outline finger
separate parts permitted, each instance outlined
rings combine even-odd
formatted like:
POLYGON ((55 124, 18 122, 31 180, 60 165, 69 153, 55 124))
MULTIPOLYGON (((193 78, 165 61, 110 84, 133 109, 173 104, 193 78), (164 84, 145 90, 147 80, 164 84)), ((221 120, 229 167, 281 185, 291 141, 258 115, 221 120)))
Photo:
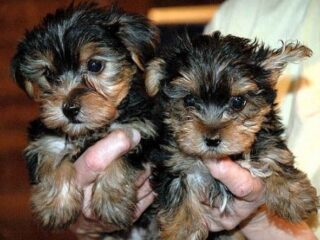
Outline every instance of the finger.
POLYGON ((259 178, 252 176, 250 172, 240 166, 227 157, 226 159, 216 160, 211 160, 206 162, 206 166, 207 165, 212 175, 217 179, 224 183, 233 194, 239 198, 249 201, 253 201, 260 197, 264 190, 264 186, 262 180, 259 178))
POLYGON ((151 192, 150 193, 140 200, 137 204, 136 209, 134 215, 134 219, 137 220, 142 214, 153 202, 155 198, 155 193, 151 192))
POLYGON ((100 172, 104 170, 111 162, 117 159, 134 147, 139 143, 140 139, 140 135, 138 131, 133 129, 129 129, 123 130, 117 129, 112 132, 106 137, 96 143, 85 151, 79 158, 75 163, 75 167, 77 176, 77 183, 80 187, 84 187, 88 185, 94 181, 100 172))
POLYGON ((90 238, 97 239, 101 239, 101 233, 111 232, 115 231, 120 230, 117 226, 110 224, 105 224, 97 220, 89 219, 82 215, 80 215, 76 222, 71 225, 69 229, 73 232, 77 234, 77 237, 81 239, 81 235, 83 237, 88 237, 83 239, 92 239, 90 238), (99 238, 94 238, 97 237, 99 238))
POLYGON ((137 193, 137 197, 138 201, 142 199, 152 192, 152 189, 149 181, 147 181, 149 180, 145 181, 143 185, 138 189, 137 193))
POLYGON ((91 204, 92 190, 93 184, 90 184, 90 185, 84 188, 83 191, 83 200, 82 209, 82 213, 85 218, 89 220, 94 220, 96 219, 93 213, 91 204))
POLYGON ((149 164, 145 166, 145 171, 143 171, 143 172, 138 178, 136 181, 136 183, 135 183, 137 187, 141 187, 150 176, 151 174, 151 168, 149 164))
POLYGON ((70 230, 75 233, 78 234, 84 234, 93 233, 91 232, 99 233, 103 231, 104 230, 102 226, 97 222, 93 220, 85 218, 83 215, 80 215, 77 220, 76 222, 71 225, 70 226, 70 230))
POLYGON ((207 226, 209 230, 213 232, 217 232, 223 230, 231 230, 235 228, 240 222, 242 220, 236 215, 229 216, 226 212, 221 213, 219 209, 215 208, 208 208, 206 205, 207 209, 206 213, 204 216, 205 221, 207 226))

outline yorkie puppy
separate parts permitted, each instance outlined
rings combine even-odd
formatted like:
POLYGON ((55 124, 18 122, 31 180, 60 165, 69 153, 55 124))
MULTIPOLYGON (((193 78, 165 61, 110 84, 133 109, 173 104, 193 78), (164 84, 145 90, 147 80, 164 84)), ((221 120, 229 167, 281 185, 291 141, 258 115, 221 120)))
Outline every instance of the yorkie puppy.
POLYGON ((265 184, 265 197, 266 205, 270 211, 292 222, 297 222, 308 217, 312 213, 317 211, 318 200, 315 188, 310 183, 305 174, 294 167, 294 157, 286 145, 283 135, 284 130, 279 118, 275 101, 276 93, 275 86, 282 69, 289 63, 311 56, 311 50, 297 43, 283 44, 283 48, 272 50, 255 41, 230 35, 222 36, 218 31, 210 36, 198 36, 191 40, 187 37, 181 39, 176 46, 163 53, 148 64, 146 79, 146 85, 149 95, 157 96, 164 121, 163 145, 153 158, 155 165, 154 180, 159 197, 159 220, 162 239, 207 239, 208 231, 204 219, 210 217, 203 204, 208 203, 211 207, 218 206, 224 215, 232 210, 232 193, 220 182, 214 179, 203 162, 209 159, 222 159, 228 156, 256 176, 262 178, 265 184))
POLYGON ((33 211, 40 220, 43 226, 56 229, 65 227, 76 220, 81 211, 83 194, 75 182, 75 170, 73 164, 86 149, 115 129, 135 128, 141 133, 142 139, 138 147, 120 159, 112 162, 98 178, 94 184, 91 206, 96 217, 106 223, 111 223, 126 229, 132 222, 136 201, 136 188, 134 182, 143 168, 145 147, 156 135, 156 130, 151 117, 148 96, 145 91, 143 78, 145 63, 153 57, 158 40, 158 29, 141 16, 125 13, 115 7, 108 8, 100 7, 93 3, 83 3, 77 6, 72 5, 65 9, 60 9, 44 18, 41 24, 28 32, 18 46, 12 64, 12 73, 19 86, 40 105, 40 117, 30 125, 29 131, 30 143, 24 153, 33 186, 31 199, 33 211))

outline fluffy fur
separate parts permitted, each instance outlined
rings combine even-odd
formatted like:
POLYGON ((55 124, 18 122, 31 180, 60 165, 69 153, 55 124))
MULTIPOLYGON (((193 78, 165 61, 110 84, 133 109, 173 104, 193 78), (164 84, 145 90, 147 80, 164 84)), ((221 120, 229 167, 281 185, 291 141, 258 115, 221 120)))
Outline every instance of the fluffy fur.
POLYGON ((127 229, 132 223, 136 200, 136 188, 134 183, 146 160, 144 156, 152 139, 156 136, 156 130, 149 110, 150 104, 144 88, 143 75, 146 62, 153 57, 158 40, 158 29, 141 16, 125 13, 115 8, 104 8, 92 3, 85 3, 59 10, 46 16, 40 25, 28 32, 18 46, 12 64, 12 73, 18 85, 40 105, 40 117, 31 124, 29 130, 30 142, 24 153, 32 182, 32 208, 35 215, 44 227, 53 229, 66 227, 76 220, 81 211, 83 194, 75 182, 75 171, 73 163, 86 149, 115 129, 124 129, 133 127, 141 132, 142 140, 138 147, 128 154, 110 164, 93 185, 92 208, 95 215, 104 222, 118 225, 120 228, 127 229))
POLYGON ((159 210, 158 219, 161 229, 161 238, 173 240, 189 239, 198 240, 207 238, 208 232, 204 219, 207 213, 202 202, 207 202, 211 206, 218 206, 224 215, 233 209, 232 203, 233 195, 223 184, 212 177, 204 163, 205 159, 229 157, 248 170, 254 175, 262 178, 266 187, 265 199, 269 211, 292 222, 298 222, 309 217, 313 213, 317 211, 318 200, 315 188, 310 183, 305 174, 294 167, 294 158, 283 138, 283 127, 278 116, 275 100, 276 94, 275 86, 282 69, 290 62, 294 62, 311 55, 311 50, 297 43, 283 44, 282 48, 273 50, 250 40, 229 35, 223 36, 218 31, 210 36, 199 36, 192 39, 183 36, 175 46, 166 50, 149 64, 146 79, 147 92, 151 95, 156 95, 164 124, 163 142, 160 150, 154 154, 153 160, 155 165, 154 181, 159 197, 159 210))

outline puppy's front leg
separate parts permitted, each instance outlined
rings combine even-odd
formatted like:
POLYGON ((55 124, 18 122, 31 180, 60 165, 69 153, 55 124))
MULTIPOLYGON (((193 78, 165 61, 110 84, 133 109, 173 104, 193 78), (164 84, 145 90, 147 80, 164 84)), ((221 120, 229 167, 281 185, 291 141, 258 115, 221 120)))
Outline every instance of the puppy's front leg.
POLYGON ((281 217, 295 223, 306 219, 316 212, 319 205, 319 200, 317 196, 316 190, 311 184, 307 177, 307 175, 294 167, 294 161, 292 153, 287 149, 282 149, 274 147, 267 147, 268 145, 264 144, 266 150, 261 152, 258 157, 259 161, 245 161, 240 163, 242 167, 247 168, 254 175, 262 178, 266 186, 265 197, 266 195, 266 204, 269 210, 273 213, 275 213, 281 217))
POLYGON ((316 189, 313 187, 305 174, 297 169, 292 165, 282 165, 280 170, 279 168, 274 170, 273 174, 269 178, 265 179, 266 185, 266 204, 268 208, 273 212, 282 217, 294 223, 299 222, 308 218, 314 213, 316 213, 319 206, 319 199, 317 196, 316 189))
POLYGON ((35 215, 40 221, 43 226, 50 229, 64 228, 76 220, 81 211, 83 197, 82 192, 75 183, 75 170, 69 155, 63 156, 64 152, 62 148, 60 150, 59 146, 63 147, 64 145, 59 143, 64 139, 46 137, 42 139, 32 142, 26 150, 25 155, 27 159, 30 175, 33 183, 31 197, 32 210, 35 215))
POLYGON ((187 180, 179 178, 175 178, 168 187, 166 196, 162 196, 166 199, 164 205, 158 214, 158 220, 160 227, 161 233, 161 239, 172 240, 205 240, 208 236, 208 229, 205 222, 204 217, 203 206, 200 201, 200 197, 197 191, 191 190, 192 186, 187 180))
POLYGON ((92 208, 96 217, 106 223, 114 224, 118 226, 122 229, 126 229, 132 225, 133 221, 133 216, 137 202, 137 198, 136 194, 137 188, 135 183, 140 171, 130 166, 123 157, 112 162, 98 178, 93 187, 92 208))

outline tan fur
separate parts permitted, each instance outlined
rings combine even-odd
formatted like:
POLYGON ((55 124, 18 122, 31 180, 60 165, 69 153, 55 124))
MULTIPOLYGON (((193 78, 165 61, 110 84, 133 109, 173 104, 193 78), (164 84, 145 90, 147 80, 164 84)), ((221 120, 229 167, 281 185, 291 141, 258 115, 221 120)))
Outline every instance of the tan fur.
POLYGON ((63 161, 58 166, 54 166, 53 162, 46 158, 46 160, 39 170, 39 175, 43 176, 41 183, 33 186, 31 200, 33 212, 43 226, 54 229, 63 228, 76 220, 81 212, 82 204, 82 193, 77 187, 75 179, 75 170, 72 163, 67 161, 63 161))
POLYGON ((159 220, 160 228, 162 229, 161 234, 161 239, 170 240, 182 240, 180 239, 197 240, 206 239, 208 235, 208 230, 206 225, 203 219, 203 207, 200 203, 197 197, 191 195, 184 199, 184 200, 174 212, 168 212, 160 211, 158 219, 159 220), (183 228, 180 227, 183 226, 183 228))
POLYGON ((299 171, 285 173, 275 171, 270 177, 265 180, 266 188, 266 204, 269 210, 273 213, 275 213, 281 217, 295 223, 301 222, 302 220, 307 219, 310 215, 316 211, 314 203, 318 202, 318 199, 313 188, 310 188, 310 182, 305 174, 299 171), (286 176, 286 180, 282 179, 284 174, 286 176), (279 194, 283 197, 278 198, 279 194))
POLYGON ((28 63, 33 66, 33 68, 23 69, 26 70, 29 74, 29 78, 25 78, 24 81, 24 90, 28 95, 30 97, 37 101, 41 92, 40 93, 40 89, 44 86, 48 86, 47 82, 44 80, 40 81, 40 84, 38 85, 32 80, 37 78, 39 79, 43 78, 42 75, 46 68, 52 68, 52 64, 51 64, 53 59, 52 52, 48 51, 44 52, 46 53, 36 52, 35 51, 34 55, 37 56, 37 60, 30 58, 27 59, 28 63), (43 71, 38 72, 39 69, 43 71))
POLYGON ((251 80, 246 78, 244 78, 239 81, 234 81, 236 82, 232 85, 231 94, 233 96, 237 96, 241 95, 250 91, 254 91, 258 90, 258 88, 256 84, 251 80))
POLYGON ((300 61, 304 58, 309 57, 312 55, 312 51, 308 48, 298 43, 291 43, 287 44, 283 43, 282 48, 270 52, 269 56, 261 65, 267 69, 272 70, 273 74, 272 78, 274 86, 277 82, 277 80, 281 73, 281 70, 288 64, 286 63, 300 61))
POLYGON ((111 101, 118 105, 127 94, 130 86, 130 82, 133 75, 136 71, 131 67, 119 66, 119 72, 116 79, 113 79, 112 73, 108 72, 105 68, 99 75, 93 76, 88 76, 86 83, 100 94, 110 101, 111 101))
POLYGON ((34 92, 33 85, 29 80, 25 80, 24 83, 25 90, 29 97, 33 98, 36 94, 34 92))
POLYGON ((99 47, 99 44, 94 42, 90 42, 81 47, 80 52, 80 63, 85 64, 86 64, 89 59, 91 59, 91 57, 103 52, 104 49, 101 47, 99 47))
POLYGON ((93 193, 91 206, 96 217, 106 223, 113 223, 123 229, 127 229, 133 222, 133 213, 135 209, 137 201, 136 196, 136 191, 135 180, 138 177, 139 171, 129 168, 124 159, 117 159, 111 163, 103 173, 101 173, 94 185, 93 189, 93 193))
POLYGON ((142 63, 138 54, 134 52, 133 53, 132 51, 131 56, 132 59, 139 68, 140 70, 144 71, 145 69, 143 64, 142 63))
POLYGON ((160 80, 162 76, 161 67, 165 64, 163 60, 159 58, 156 58, 150 62, 147 68, 145 79, 145 82, 146 90, 149 96, 154 96, 158 93, 160 85, 160 80))
POLYGON ((187 86, 188 89, 190 89, 190 92, 195 92, 195 94, 198 90, 199 92, 198 87, 196 83, 196 80, 192 80, 194 79, 192 75, 191 76, 187 73, 181 72, 182 77, 177 78, 172 81, 172 85, 175 86, 187 86))

